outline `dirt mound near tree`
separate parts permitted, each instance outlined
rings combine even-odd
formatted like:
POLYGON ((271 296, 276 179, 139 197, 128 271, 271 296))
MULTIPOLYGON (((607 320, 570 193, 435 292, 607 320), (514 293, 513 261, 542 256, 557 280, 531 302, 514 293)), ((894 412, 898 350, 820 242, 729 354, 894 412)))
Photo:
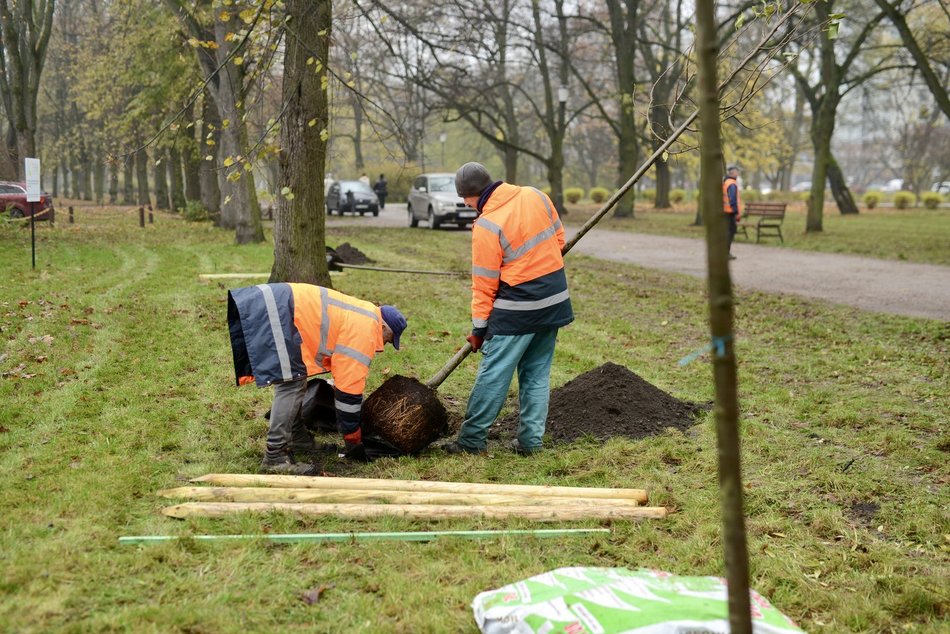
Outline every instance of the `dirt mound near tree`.
MULTIPOLYGON (((704 406, 680 400, 654 386, 625 367, 612 363, 606 364, 578 376, 552 392, 545 433, 553 442, 569 442, 584 436, 591 436, 600 440, 621 436, 637 439, 662 433, 667 427, 683 430, 695 424, 695 416, 704 406)), ((493 424, 493 436, 515 437, 518 425, 518 414, 514 413, 493 424)))
POLYGON ((339 259, 341 263, 358 265, 372 263, 375 262, 361 251, 346 242, 333 249, 334 255, 339 259))

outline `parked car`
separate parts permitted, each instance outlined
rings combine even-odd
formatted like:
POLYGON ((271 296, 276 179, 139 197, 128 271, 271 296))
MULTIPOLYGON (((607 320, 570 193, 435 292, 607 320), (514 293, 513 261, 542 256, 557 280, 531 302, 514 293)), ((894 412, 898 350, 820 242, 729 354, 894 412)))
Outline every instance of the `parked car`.
POLYGON ((903 179, 891 179, 879 190, 885 193, 895 193, 902 190, 904 185, 903 179))
POLYGON ((420 220, 426 220, 430 229, 436 229, 444 225, 453 224, 461 228, 475 221, 479 215, 477 211, 466 205, 462 198, 457 195, 455 187, 455 173, 431 173, 417 176, 414 180, 408 196, 408 219, 410 227, 417 227, 420 220))
POLYGON ((0 181, 0 211, 4 212, 11 218, 21 218, 28 217, 34 212, 37 219, 46 219, 50 214, 44 213, 53 208, 52 198, 45 191, 41 196, 40 201, 32 203, 27 202, 26 187, 25 182, 14 182, 0 181))
POLYGON ((809 192, 811 189, 811 181, 801 182, 796 184, 792 187, 791 191, 797 193, 809 192))
POLYGON ((357 180, 333 181, 326 193, 326 205, 327 215, 331 215, 335 212, 342 216, 344 212, 358 213, 364 215, 371 212, 374 217, 379 215, 379 202, 375 193, 369 185, 357 180))

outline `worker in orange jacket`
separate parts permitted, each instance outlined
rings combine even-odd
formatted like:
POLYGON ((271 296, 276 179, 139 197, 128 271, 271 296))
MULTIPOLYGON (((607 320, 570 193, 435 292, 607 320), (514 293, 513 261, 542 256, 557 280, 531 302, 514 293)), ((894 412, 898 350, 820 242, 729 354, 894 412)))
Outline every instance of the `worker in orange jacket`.
POLYGON ((481 351, 483 355, 457 440, 444 446, 449 453, 480 453, 486 450, 488 430, 503 406, 514 372, 518 371, 520 418, 517 438, 511 446, 517 453, 530 454, 541 449, 550 392, 550 372, 558 329, 574 320, 561 251, 565 243, 563 228, 555 207, 547 195, 533 187, 522 187, 492 180, 486 168, 479 163, 469 162, 456 172, 456 190, 466 203, 481 212, 472 229, 472 331, 468 338, 474 351, 481 351))
POLYGON ((727 221, 728 243, 730 252, 729 259, 737 259, 731 253, 731 247, 737 231, 737 224, 741 217, 740 210, 740 193, 737 180, 739 176, 740 170, 737 166, 729 166, 722 185, 723 197, 723 211, 726 216, 727 221))
MULTIPOLYGON (((389 342, 398 350, 400 337, 407 324, 406 319, 395 307, 385 305, 381 307, 331 289, 308 284, 276 283, 229 290, 228 296, 228 318, 237 385, 254 382, 260 387, 274 385, 275 391, 262 470, 271 473, 310 475, 315 471, 312 464, 298 463, 294 452, 312 454, 317 450, 301 416, 301 407, 309 396, 307 377, 332 372, 336 423, 349 451, 361 445, 361 410, 365 385, 372 359, 389 342)), ((320 386, 312 383, 311 391, 316 392, 320 386)))

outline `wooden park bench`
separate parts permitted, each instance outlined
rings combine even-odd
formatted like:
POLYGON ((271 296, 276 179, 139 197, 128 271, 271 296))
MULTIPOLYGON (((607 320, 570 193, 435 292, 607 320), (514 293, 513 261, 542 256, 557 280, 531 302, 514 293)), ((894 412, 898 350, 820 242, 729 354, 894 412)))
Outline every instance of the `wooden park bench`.
POLYGON ((762 236, 777 236, 783 244, 785 242, 780 229, 785 215, 786 203, 770 202, 755 202, 746 204, 737 228, 737 234, 741 233, 748 239, 748 228, 755 228, 757 244, 762 236), (752 225, 753 218, 759 219, 752 225))

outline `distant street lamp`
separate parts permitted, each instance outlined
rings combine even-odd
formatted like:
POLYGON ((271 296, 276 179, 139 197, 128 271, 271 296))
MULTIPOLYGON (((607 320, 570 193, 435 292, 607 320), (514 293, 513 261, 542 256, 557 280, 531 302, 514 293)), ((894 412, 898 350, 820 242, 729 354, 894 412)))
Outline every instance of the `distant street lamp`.
MULTIPOLYGON (((561 151, 563 157, 563 141, 565 130, 565 117, 566 103, 569 97, 569 86, 561 84, 558 89, 558 100, 559 104, 558 123, 558 134, 561 135, 561 151)), ((563 202, 563 167, 561 177, 555 196, 555 203, 559 214, 564 214, 565 210, 563 202)))
POLYGON ((447 134, 443 131, 439 136, 439 140, 441 144, 441 165, 444 170, 445 167, 445 145, 447 138, 447 134))

